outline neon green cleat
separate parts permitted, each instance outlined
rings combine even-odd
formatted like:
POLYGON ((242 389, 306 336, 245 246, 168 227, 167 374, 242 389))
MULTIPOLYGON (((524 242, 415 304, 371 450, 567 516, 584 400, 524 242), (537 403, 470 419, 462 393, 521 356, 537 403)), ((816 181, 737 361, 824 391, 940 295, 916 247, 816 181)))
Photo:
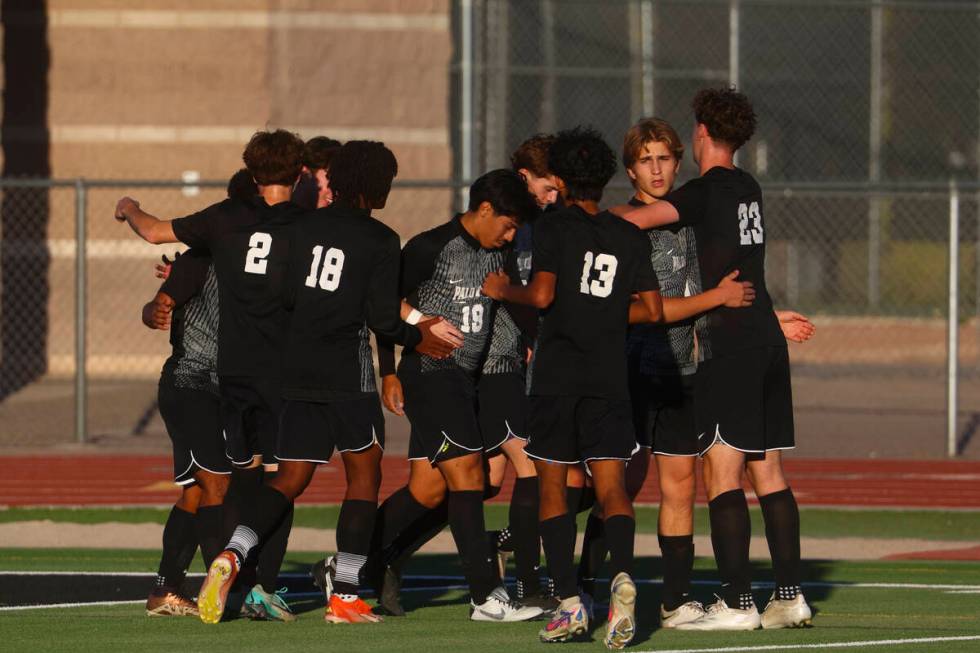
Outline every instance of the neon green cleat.
POLYGON ((234 553, 226 550, 217 556, 210 566, 206 579, 200 590, 197 603, 200 617, 204 623, 217 624, 222 618, 229 591, 239 570, 239 562, 234 553))
POLYGON ((251 590, 245 598, 240 614, 254 620, 263 620, 291 622, 296 620, 296 616, 282 597, 287 592, 285 587, 274 593, 267 593, 262 586, 257 584, 251 590))

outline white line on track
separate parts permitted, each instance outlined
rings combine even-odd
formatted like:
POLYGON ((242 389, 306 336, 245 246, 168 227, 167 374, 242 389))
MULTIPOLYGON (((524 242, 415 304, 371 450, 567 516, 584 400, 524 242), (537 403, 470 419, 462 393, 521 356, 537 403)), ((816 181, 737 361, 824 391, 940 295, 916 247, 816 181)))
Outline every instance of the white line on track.
POLYGON ((817 649, 859 648, 877 646, 888 646, 975 641, 980 640, 980 635, 974 636, 959 636, 879 640, 873 640, 842 642, 830 642, 814 644, 770 645, 688 649, 661 649, 657 651, 639 651, 635 653, 719 653, 765 651, 788 650, 817 649))
POLYGON ((43 604, 37 605, 10 606, 0 607, 0 612, 5 611, 12 611, 38 609, 69 608, 95 606, 108 606, 134 604, 140 604, 145 603, 145 599, 137 600, 113 601, 84 602, 78 603, 43 604))
MULTIPOLYGON (((805 587, 823 588, 888 589, 936 590, 952 591, 959 593, 980 593, 980 585, 956 584, 887 583, 875 582, 833 582, 817 581, 801 583, 805 587)), ((130 577, 155 577, 156 573, 148 572, 45 571, 7 571, 0 571, 0 576, 107 576, 130 577)), ((453 575, 406 575, 403 580, 425 580, 464 581, 464 577, 453 575)), ((310 578, 309 574, 300 572, 280 573, 280 578, 310 578)), ((662 585, 664 581, 657 579, 635 579, 636 584, 647 585, 662 585)), ((752 584, 752 589, 766 589, 774 586, 773 582, 756 582, 752 584)), ((717 581, 693 580, 691 584, 701 586, 717 586, 717 581)), ((204 573, 188 573, 187 578, 203 578, 204 573)), ((599 578, 597 582, 607 582, 611 579, 599 578)), ((416 588, 418 589, 440 589, 442 588, 416 588)), ((507 580, 514 581, 509 576, 507 580)))

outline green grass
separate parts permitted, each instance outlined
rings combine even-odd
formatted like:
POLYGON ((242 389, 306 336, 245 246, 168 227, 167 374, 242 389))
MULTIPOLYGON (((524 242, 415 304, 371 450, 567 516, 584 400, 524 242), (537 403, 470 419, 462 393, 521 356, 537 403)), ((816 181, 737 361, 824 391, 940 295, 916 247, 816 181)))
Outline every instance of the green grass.
MULTIPOLYGON (((914 538, 938 540, 980 541, 980 520, 977 513, 968 511, 858 510, 844 510, 805 508, 801 510, 802 536, 825 538, 852 537, 896 538, 914 538)), ((0 511, 0 523, 47 519, 52 521, 93 524, 114 521, 129 523, 164 523, 170 509, 146 507, 135 508, 11 508, 0 511)), ((339 512, 338 505, 302 506, 296 508, 294 524, 301 527, 334 528, 339 512)), ((641 533, 656 533, 657 511, 655 507, 637 506, 637 531, 641 533)), ((486 504, 487 528, 496 529, 506 526, 508 506, 504 504, 486 504)), ((709 534, 707 508, 700 507, 695 510, 695 529, 697 534, 709 534)), ((760 509, 754 507, 750 511, 753 533, 764 533, 760 509)), ((580 516, 580 527, 584 524, 585 514, 580 516)))
MULTIPOLYGON (((0 612, 3 651, 73 651, 78 653, 129 650, 144 652, 184 650, 279 651, 335 650, 350 653, 365 651, 403 651, 407 653, 445 651, 487 652, 548 651, 535 640, 540 623, 496 625, 469 622, 463 593, 436 591, 405 593, 404 602, 410 613, 405 619, 389 619, 377 626, 329 626, 321 620, 321 600, 303 599, 293 604, 301 616, 294 624, 258 623, 236 620, 210 627, 192 619, 151 619, 143 616, 141 605, 96 606, 65 609, 0 612)), ((683 633, 656 629, 655 609, 659 601, 659 586, 643 584, 638 598, 640 633, 631 650, 639 651, 746 646, 817 644, 835 642, 980 635, 980 594, 952 594, 940 589, 915 589, 808 586, 807 596, 817 611, 814 628, 794 631, 759 631, 751 633, 683 633)), ((980 584, 980 564, 930 562, 808 562, 803 575, 809 582, 838 583, 876 582, 883 583, 980 584)), ((149 552, 37 551, 31 552, 0 551, 3 566, 37 570, 65 560, 94 569, 151 570, 156 560, 149 552)), ((921 653, 980 650, 980 641, 881 646, 873 651, 921 653)), ((457 574, 458 566, 453 556, 419 556, 408 573, 457 574)), ((659 578, 660 560, 644 558, 637 561, 636 578, 659 578)), ((591 642, 564 645, 561 650, 602 651, 600 626, 591 642)), ((711 560, 698 560, 695 579, 708 582, 713 576, 711 560)), ((302 569, 316 554, 290 555, 285 570, 302 569)), ((695 586, 699 598, 709 598, 712 587, 695 586)), ((753 576, 760 581, 769 577, 761 565, 753 576)), ((756 590, 757 601, 765 601, 765 590, 756 590)))

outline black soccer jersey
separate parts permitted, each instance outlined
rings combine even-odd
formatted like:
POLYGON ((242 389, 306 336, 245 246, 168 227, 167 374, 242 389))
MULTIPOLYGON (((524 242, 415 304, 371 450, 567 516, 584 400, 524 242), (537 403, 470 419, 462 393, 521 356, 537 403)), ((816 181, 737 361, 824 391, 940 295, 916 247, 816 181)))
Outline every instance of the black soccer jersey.
POLYGON ((670 194, 664 200, 674 205, 680 216, 679 226, 693 226, 697 244, 702 288, 715 288, 724 276, 736 269, 740 271, 739 280, 753 282, 756 295, 751 307, 737 308, 720 307, 709 313, 702 341, 706 357, 722 357, 741 350, 766 346, 786 346, 773 310, 773 306, 765 284, 765 231, 761 188, 752 176, 738 168, 715 167, 670 194))
MULTIPOLYGON (((632 371, 648 376, 693 374, 697 370, 698 354, 703 354, 703 348, 695 349, 695 331, 705 328, 706 316, 702 315, 671 325, 637 324, 630 326, 627 342, 627 353, 632 371)), ((651 244, 651 261, 663 297, 680 297, 697 295, 702 292, 695 236, 692 227, 671 225, 666 228, 646 230, 651 244)), ((643 202, 633 197, 627 202, 632 206, 645 206, 643 202)))
MULTIPOLYGON (((460 214, 447 223, 413 237, 402 250, 401 293, 411 306, 428 316, 441 316, 456 326, 464 335, 464 345, 455 350, 450 358, 438 360, 406 350, 402 362, 425 373, 441 370, 457 368, 471 375, 478 372, 486 354, 489 336, 493 323, 494 301, 481 292, 482 284, 488 273, 500 269, 505 261, 506 249, 489 250, 482 248, 479 242, 463 228, 460 214)), ((391 373, 393 366, 393 354, 385 352, 382 364, 382 374, 391 373)))
POLYGON ((219 287, 219 330, 218 375, 225 376, 279 378, 282 348, 288 325, 288 314, 283 303, 284 281, 289 258, 290 227, 302 210, 289 201, 268 206, 261 196, 244 200, 225 200, 192 215, 174 220, 173 229, 178 239, 192 247, 206 248, 211 251, 219 287))
POLYGON ((418 329, 403 322, 400 317, 399 273, 400 239, 394 231, 362 210, 347 208, 335 204, 301 216, 295 224, 287 294, 293 309, 283 363, 283 394, 286 399, 311 401, 341 398, 377 392, 368 328, 381 336, 410 347, 417 345, 421 338, 418 329))
POLYGON ((174 387, 207 391, 216 394, 218 390, 216 373, 218 326, 218 288, 210 255, 205 250, 191 249, 175 260, 168 277, 159 290, 171 297, 175 303, 171 322, 170 339, 172 354, 164 364, 161 381, 174 387))
POLYGON ((534 272, 551 272, 558 276, 552 305, 544 311, 532 364, 530 395, 567 395, 627 399, 627 366, 625 350, 631 293, 659 290, 657 279, 650 264, 650 242, 646 235, 633 225, 605 211, 593 216, 575 205, 541 219, 535 226, 533 264, 534 272))

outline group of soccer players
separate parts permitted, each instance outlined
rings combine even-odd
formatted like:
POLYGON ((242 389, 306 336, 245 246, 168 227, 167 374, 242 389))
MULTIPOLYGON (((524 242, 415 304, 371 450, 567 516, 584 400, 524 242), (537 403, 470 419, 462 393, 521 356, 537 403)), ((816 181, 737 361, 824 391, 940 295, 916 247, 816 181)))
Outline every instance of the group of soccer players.
POLYGON ((313 566, 314 579, 327 595, 326 621, 365 624, 404 613, 397 596, 407 557, 449 524, 471 596, 470 619, 505 622, 544 618, 541 641, 565 641, 588 633, 597 576, 608 555, 609 609, 603 641, 610 648, 624 648, 636 634, 636 586, 632 578, 635 520, 632 504, 655 457, 662 497, 657 531, 665 564, 661 627, 714 631, 808 625, 811 614, 800 589, 799 511, 782 472, 780 451, 794 445, 787 339, 804 342, 814 326, 797 312, 774 312, 764 279, 765 231, 761 190, 752 176, 734 165, 734 154, 756 129, 749 99, 732 89, 707 89, 696 94, 692 151, 701 176, 673 191, 685 147, 673 127, 656 117, 639 121, 626 134, 621 158, 635 191, 627 204, 602 210, 603 191, 617 169, 616 155, 595 130, 580 127, 529 139, 513 154, 512 169, 491 170, 472 183, 467 211, 401 245, 397 234, 370 215, 384 207, 398 168, 394 155, 381 142, 314 139, 305 144, 288 131, 258 132, 243 151, 245 166, 229 183, 229 198, 188 217, 161 221, 128 197, 118 202, 115 215, 149 243, 184 242, 191 250, 159 269, 165 281, 142 315, 148 327, 170 329, 173 348, 160 380, 159 408, 174 444, 175 479, 184 489, 166 524, 158 584, 146 605, 150 614, 197 614, 208 624, 220 621, 235 585, 244 593, 241 614, 258 619, 294 620, 290 607, 274 589, 288 540, 294 501, 338 449, 348 483, 337 526, 337 554, 313 566), (706 609, 691 597, 695 465, 700 457, 708 496, 712 542, 721 583, 717 601, 706 609), (761 616, 750 593, 749 520, 742 474, 748 477, 762 508, 777 586, 761 616), (381 404, 411 422, 409 483, 377 506, 385 434, 381 404), (517 472, 507 530, 487 534, 482 503, 499 492, 507 463, 517 472), (180 583, 198 544, 209 570, 195 604, 179 592, 180 583), (580 566, 574 567, 576 513, 590 509, 580 566), (516 591, 513 598, 502 581, 509 552, 516 560, 516 591), (376 388, 370 332, 377 338, 382 394, 376 388), (379 604, 373 608, 358 597, 364 583, 376 591, 379 604), (539 565, 543 544, 549 581, 542 586, 539 565))

